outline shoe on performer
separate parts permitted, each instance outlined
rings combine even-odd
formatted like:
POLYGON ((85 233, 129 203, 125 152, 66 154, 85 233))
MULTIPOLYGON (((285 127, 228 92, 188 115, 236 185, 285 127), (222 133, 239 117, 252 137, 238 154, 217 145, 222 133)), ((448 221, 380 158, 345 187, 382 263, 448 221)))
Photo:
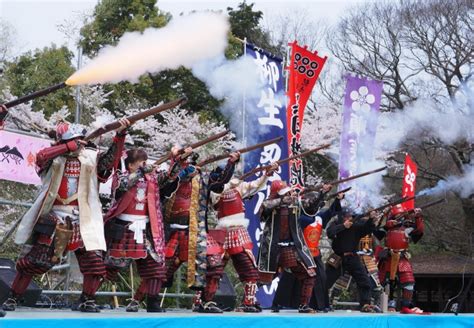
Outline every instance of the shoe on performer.
POLYGON ((277 304, 273 304, 271 308, 271 312, 274 313, 279 313, 280 311, 280 306, 277 304))
POLYGON ((306 304, 301 304, 298 308, 298 312, 301 313, 315 313, 317 312, 306 304))
POLYGON ((360 310, 360 312, 367 313, 380 313, 382 312, 380 308, 377 306, 376 306, 369 304, 364 304, 360 310))
POLYGON ((426 312, 417 307, 410 308, 405 306, 403 306, 400 311, 400 314, 411 314, 424 315, 428 315, 432 314, 430 312, 426 312))
POLYGON ((138 312, 140 304, 139 305, 139 301, 136 300, 132 298, 133 299, 127 299, 130 301, 127 305, 126 308, 126 312, 138 312))
POLYGON ((248 305, 242 304, 242 305, 236 308, 235 312, 239 312, 254 313, 258 313, 262 312, 262 310, 261 308, 256 306, 257 305, 248 305))
POLYGON ((80 303, 78 307, 78 310, 82 312, 91 313, 99 313, 100 311, 99 306, 95 303, 95 299, 91 297, 85 296, 87 295, 82 294, 80 299, 80 303))
POLYGON ((15 297, 11 296, 2 304, 2 309, 5 311, 15 311, 17 306, 17 300, 15 297))
POLYGON ((158 296, 148 296, 147 299, 147 312, 159 313, 166 312, 166 310, 160 306, 160 300, 158 296))
POLYGON ((390 300, 388 303, 388 312, 393 313, 397 312, 396 309, 396 301, 394 300, 390 300))
POLYGON ((210 301, 203 304, 198 304, 193 308, 193 312, 204 313, 223 313, 223 311, 219 308, 215 302, 210 301))

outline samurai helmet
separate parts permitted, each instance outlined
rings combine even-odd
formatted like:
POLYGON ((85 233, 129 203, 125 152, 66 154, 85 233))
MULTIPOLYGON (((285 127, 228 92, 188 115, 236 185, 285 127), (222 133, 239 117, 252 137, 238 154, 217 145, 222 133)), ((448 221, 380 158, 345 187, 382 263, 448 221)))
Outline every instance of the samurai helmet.
POLYGON ((270 189, 270 194, 269 198, 274 199, 272 198, 277 198, 277 196, 282 196, 291 191, 291 187, 289 187, 285 181, 279 180, 275 180, 273 181, 272 181, 270 189))
POLYGON ((406 210, 402 204, 398 204, 392 207, 391 208, 391 216, 394 217, 395 217, 405 212, 406 210))
POLYGON ((66 122, 61 122, 57 124, 56 129, 56 134, 57 140, 62 141, 66 141, 79 137, 85 137, 86 133, 86 129, 77 124, 73 124, 66 122))

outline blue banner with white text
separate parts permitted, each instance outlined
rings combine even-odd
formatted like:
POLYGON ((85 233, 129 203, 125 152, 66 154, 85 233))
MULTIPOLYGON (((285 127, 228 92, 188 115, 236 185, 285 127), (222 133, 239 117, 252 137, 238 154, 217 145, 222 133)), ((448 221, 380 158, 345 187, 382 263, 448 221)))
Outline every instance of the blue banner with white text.
MULTIPOLYGON (((282 140, 277 144, 267 145, 259 151, 254 151, 246 155, 245 162, 245 172, 257 167, 266 165, 288 157, 286 103, 282 59, 274 56, 265 51, 250 44, 246 44, 246 54, 255 61, 262 84, 259 97, 247 97, 245 101, 246 129, 245 137, 248 146, 281 136, 282 140)), ((248 229, 254 245, 253 252, 257 258, 260 236, 263 230, 263 226, 258 215, 258 211, 263 201, 268 197, 271 181, 278 179, 289 181, 289 168, 287 162, 280 167, 279 171, 270 178, 266 189, 264 188, 251 199, 245 202, 246 216, 250 222, 248 229)), ((278 277, 269 285, 260 287, 257 293, 257 298, 263 308, 270 307, 278 282, 278 277)), ((245 179, 248 181, 255 180, 262 172, 245 179)))

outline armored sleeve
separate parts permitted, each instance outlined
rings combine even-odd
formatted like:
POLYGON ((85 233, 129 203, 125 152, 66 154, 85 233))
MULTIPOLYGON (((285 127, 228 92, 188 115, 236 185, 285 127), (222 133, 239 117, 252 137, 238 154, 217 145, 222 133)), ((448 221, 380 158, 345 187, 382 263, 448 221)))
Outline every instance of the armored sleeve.
POLYGON ((226 166, 221 174, 211 174, 209 177, 209 182, 208 186, 210 190, 211 191, 219 193, 223 191, 224 187, 225 184, 229 182, 233 175, 235 168, 235 163, 234 163, 229 160, 226 165, 226 166))
POLYGON ((99 180, 104 183, 109 177, 113 171, 113 170, 117 169, 124 147, 125 142, 126 132, 122 131, 121 133, 117 133, 113 140, 111 145, 106 152, 100 153, 98 159, 97 169, 99 180))
POLYGON ((66 153, 75 151, 79 149, 79 145, 77 141, 71 140, 71 141, 57 145, 45 148, 39 151, 36 156, 36 162, 37 172, 40 176, 44 172, 48 170, 53 160, 57 157, 66 153))

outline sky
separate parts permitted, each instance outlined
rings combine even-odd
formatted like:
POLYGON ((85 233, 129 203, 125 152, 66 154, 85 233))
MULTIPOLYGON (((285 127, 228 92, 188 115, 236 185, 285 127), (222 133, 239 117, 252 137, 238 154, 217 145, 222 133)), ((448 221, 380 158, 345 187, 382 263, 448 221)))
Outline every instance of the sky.
MULTIPOLYGON (((15 42, 12 52, 13 58, 27 51, 50 46, 52 42, 59 46, 66 44, 71 50, 76 51, 74 40, 78 33, 69 38, 58 29, 60 25, 76 26, 78 29, 82 24, 82 18, 86 15, 92 13, 98 0, 0 0, 0 10, 1 18, 12 26, 15 32, 15 42)), ((303 11, 311 15, 316 20, 324 19, 330 23, 335 23, 340 16, 352 6, 363 1, 359 0, 312 0, 300 1, 278 0, 248 0, 247 3, 255 3, 254 9, 264 12, 264 20, 262 24, 267 25, 291 10, 303 11)), ((204 10, 209 9, 226 11, 227 7, 237 7, 241 0, 213 0, 209 1, 193 0, 158 0, 158 7, 162 10, 169 12, 174 16, 194 10, 204 10)))

